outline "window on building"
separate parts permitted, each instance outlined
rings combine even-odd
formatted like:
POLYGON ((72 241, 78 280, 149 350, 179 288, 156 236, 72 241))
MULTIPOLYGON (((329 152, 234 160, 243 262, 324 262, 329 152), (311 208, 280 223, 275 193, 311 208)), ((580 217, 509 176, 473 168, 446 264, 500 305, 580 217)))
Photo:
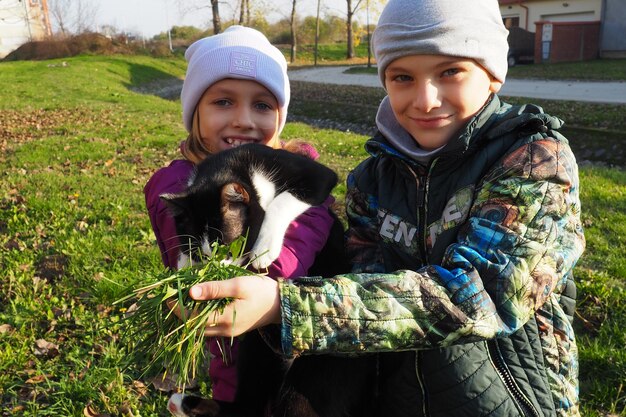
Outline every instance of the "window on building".
POLYGON ((513 27, 519 27, 520 22, 520 18, 517 16, 515 17, 504 17, 503 20, 504 24, 507 29, 509 29, 513 27))

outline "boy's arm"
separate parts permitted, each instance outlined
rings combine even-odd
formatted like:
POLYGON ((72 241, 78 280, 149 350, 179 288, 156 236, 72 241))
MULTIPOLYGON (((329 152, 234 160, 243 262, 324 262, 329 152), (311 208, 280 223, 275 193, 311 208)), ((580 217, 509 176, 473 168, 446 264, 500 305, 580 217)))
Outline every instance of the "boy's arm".
POLYGON ((523 326, 532 314, 561 289, 584 248, 584 238, 580 222, 577 166, 568 145, 554 141, 544 140, 524 146, 512 153, 489 173, 480 185, 468 220, 456 243, 449 247, 441 266, 432 265, 417 271, 369 274, 348 274, 325 280, 309 278, 298 281, 307 284, 280 282, 283 352, 287 355, 296 355, 306 351, 318 353, 329 352, 381 351, 439 347, 508 335, 523 326))

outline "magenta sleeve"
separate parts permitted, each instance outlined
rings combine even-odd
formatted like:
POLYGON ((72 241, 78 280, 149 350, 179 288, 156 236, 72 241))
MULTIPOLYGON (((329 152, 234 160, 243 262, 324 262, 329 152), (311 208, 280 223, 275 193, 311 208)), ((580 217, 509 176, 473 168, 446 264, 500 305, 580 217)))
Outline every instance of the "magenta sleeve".
POLYGON ((166 206, 159 196, 165 193, 179 193, 185 189, 187 179, 193 170, 193 164, 184 160, 175 160, 167 167, 161 169, 152 176, 144 188, 144 193, 148 212, 155 237, 160 250, 163 263, 167 268, 176 269, 179 250, 179 241, 174 220, 171 216, 166 206))
POLYGON ((334 219, 330 212, 330 206, 334 201, 334 197, 328 197, 326 201, 320 206, 311 207, 292 222, 287 230, 279 257, 269 267, 268 276, 273 277, 295 278, 307 275, 308 270, 314 262, 315 258, 327 241, 334 219))

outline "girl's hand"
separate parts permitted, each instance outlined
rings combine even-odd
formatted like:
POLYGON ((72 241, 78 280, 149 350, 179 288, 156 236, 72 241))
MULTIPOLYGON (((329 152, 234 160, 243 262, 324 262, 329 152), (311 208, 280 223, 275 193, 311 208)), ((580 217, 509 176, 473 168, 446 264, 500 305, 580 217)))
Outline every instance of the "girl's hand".
POLYGON ((281 322, 280 311, 280 299, 278 283, 273 279, 263 276, 254 275, 238 277, 229 280, 208 282, 193 286, 190 290, 190 296, 196 300, 206 300, 224 298, 234 298, 234 301, 227 306, 222 314, 211 318, 206 325, 205 336, 237 336, 250 330, 270 324, 277 324, 281 322))

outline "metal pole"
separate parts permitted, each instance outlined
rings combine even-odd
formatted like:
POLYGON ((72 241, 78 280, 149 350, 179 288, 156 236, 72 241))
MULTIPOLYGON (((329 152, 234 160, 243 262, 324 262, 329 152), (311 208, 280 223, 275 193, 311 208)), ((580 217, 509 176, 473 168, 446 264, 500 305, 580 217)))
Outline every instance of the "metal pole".
POLYGON ((317 0, 317 6, 316 27, 315 41, 314 60, 314 66, 317 66, 318 50, 319 30, 319 24, 320 4, 321 0, 317 0))
POLYGON ((169 23, 169 19, 168 6, 166 0, 164 0, 165 9, 166 17, 166 21, 168 40, 170 52, 173 52, 172 40, 171 35, 171 29, 169 23))
POLYGON ((371 68, 371 53, 370 34, 369 13, 369 0, 367 0, 366 3, 366 15, 367 35, 367 43, 368 55, 367 68, 371 68))

